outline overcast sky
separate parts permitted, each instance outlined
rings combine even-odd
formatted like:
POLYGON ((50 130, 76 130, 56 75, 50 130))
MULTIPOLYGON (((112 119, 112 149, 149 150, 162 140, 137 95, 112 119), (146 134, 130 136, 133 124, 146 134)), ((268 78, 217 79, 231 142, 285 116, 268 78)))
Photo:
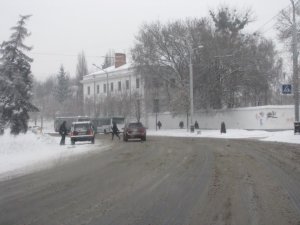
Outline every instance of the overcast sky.
POLYGON ((19 15, 33 14, 27 24, 28 30, 32 33, 31 37, 26 39, 26 44, 34 47, 30 54, 34 59, 32 66, 32 71, 36 79, 43 80, 50 75, 57 73, 61 64, 65 66, 65 70, 69 72, 72 77, 75 73, 78 53, 83 50, 85 53, 89 69, 94 70, 92 65, 94 63, 101 65, 103 61, 103 57, 110 48, 118 52, 123 52, 128 53, 134 42, 134 37, 137 33, 140 26, 145 22, 149 22, 159 20, 163 22, 176 19, 195 18, 207 16, 209 9, 215 9, 222 4, 224 4, 241 9, 251 8, 254 14, 256 20, 248 29, 253 30, 260 29, 267 37, 274 37, 274 33, 271 28, 276 20, 272 18, 283 8, 289 6, 291 0, 110 0, 19 0, 0 0, 1 9, 0 18, 0 43, 5 40, 8 40, 11 33, 10 28, 16 24, 19 15))

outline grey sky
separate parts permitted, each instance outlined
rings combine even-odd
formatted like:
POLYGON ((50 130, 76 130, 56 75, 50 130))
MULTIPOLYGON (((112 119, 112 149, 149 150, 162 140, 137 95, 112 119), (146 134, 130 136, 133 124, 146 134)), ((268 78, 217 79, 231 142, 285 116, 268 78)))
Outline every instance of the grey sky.
POLYGON ((111 1, 97 0, 53 0, 49 1, 41 0, 1 0, 0 27, 0 43, 8 39, 11 33, 10 28, 15 25, 18 19, 18 15, 32 14, 33 15, 27 23, 27 27, 33 35, 25 41, 27 45, 32 45, 34 48, 30 54, 35 59, 31 69, 38 80, 42 80, 49 75, 57 73, 62 63, 66 69, 73 77, 76 69, 78 52, 84 51, 88 62, 89 69, 93 71, 92 62, 100 65, 103 61, 102 57, 110 48, 118 52, 123 52, 127 53, 134 43, 134 36, 143 22, 148 22, 159 20, 164 22, 170 20, 179 19, 183 19, 187 17, 202 17, 208 15, 208 10, 217 8, 220 4, 224 4, 242 9, 251 8, 257 21, 248 28, 254 31, 262 26, 261 31, 266 31, 265 34, 270 37, 275 33, 270 29, 276 20, 274 20, 263 26, 266 23, 283 8, 287 7, 291 2, 287 0, 202 0, 115 0, 111 1))

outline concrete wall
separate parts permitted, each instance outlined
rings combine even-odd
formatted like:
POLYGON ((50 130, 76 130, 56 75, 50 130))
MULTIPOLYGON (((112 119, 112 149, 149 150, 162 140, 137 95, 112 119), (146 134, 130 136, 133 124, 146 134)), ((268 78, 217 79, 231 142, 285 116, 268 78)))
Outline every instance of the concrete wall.
MULTIPOLYGON (((232 109, 214 110, 195 112, 194 117, 194 121, 198 121, 200 129, 220 129, 220 125, 222 121, 224 121, 227 129, 257 129, 266 130, 289 129, 293 129, 294 123, 294 105, 287 105, 279 106, 264 106, 232 109)), ((172 129, 179 128, 179 122, 183 120, 185 129, 187 124, 185 115, 181 115, 174 117, 169 113, 158 113, 158 119, 162 124, 162 128, 168 129, 172 129)), ((151 113, 153 114, 148 114, 148 118, 143 121, 149 129, 155 129, 155 114, 151 113)))

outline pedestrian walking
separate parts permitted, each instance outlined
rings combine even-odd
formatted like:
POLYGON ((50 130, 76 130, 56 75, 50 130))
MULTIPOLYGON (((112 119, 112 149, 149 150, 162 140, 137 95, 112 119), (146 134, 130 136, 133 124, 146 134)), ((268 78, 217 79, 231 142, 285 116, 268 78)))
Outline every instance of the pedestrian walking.
POLYGON ((180 121, 179 126, 181 130, 184 126, 184 122, 182 121, 180 121))
POLYGON ((195 129, 199 129, 199 125, 197 121, 195 121, 194 127, 195 129))
POLYGON ((119 139, 120 141, 119 130, 117 126, 115 121, 114 123, 113 121, 112 134, 112 141, 114 139, 114 135, 116 135, 119 139))
POLYGON ((159 129, 160 131, 160 129, 162 125, 162 124, 159 120, 157 124, 157 125, 159 129))
POLYGON ((67 134, 66 121, 63 121, 63 122, 60 127, 59 129, 59 133, 61 136, 60 146, 61 145, 65 145, 65 137, 67 134))
POLYGON ((221 134, 224 133, 226 133, 226 127, 225 122, 222 122, 221 125, 221 131, 220 129, 221 134))

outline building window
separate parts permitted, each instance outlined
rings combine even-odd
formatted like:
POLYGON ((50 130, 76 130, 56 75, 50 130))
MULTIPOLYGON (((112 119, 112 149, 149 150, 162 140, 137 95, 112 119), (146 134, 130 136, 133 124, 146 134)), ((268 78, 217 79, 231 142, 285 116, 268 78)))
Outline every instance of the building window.
POLYGON ((126 80, 126 90, 130 89, 129 88, 129 80, 126 80))
POLYGON ((97 85, 97 93, 98 95, 100 90, 99 85, 97 85))
POLYGON ((114 88, 114 84, 112 82, 111 84, 111 92, 113 92, 114 88))
POLYGON ((88 93, 86 94, 90 95, 90 86, 87 87, 87 91, 88 93))
POLYGON ((119 81, 118 84, 118 91, 121 91, 121 81, 119 81))
POLYGON ((106 84, 104 84, 103 87, 103 92, 106 93, 106 84))
POLYGON ((136 80, 136 88, 139 88, 140 86, 140 79, 138 77, 136 80))

